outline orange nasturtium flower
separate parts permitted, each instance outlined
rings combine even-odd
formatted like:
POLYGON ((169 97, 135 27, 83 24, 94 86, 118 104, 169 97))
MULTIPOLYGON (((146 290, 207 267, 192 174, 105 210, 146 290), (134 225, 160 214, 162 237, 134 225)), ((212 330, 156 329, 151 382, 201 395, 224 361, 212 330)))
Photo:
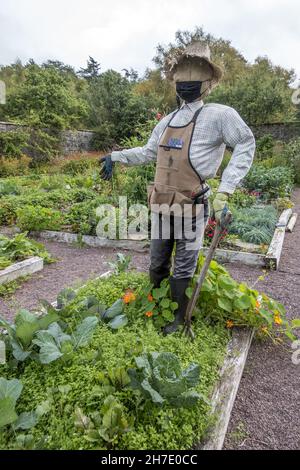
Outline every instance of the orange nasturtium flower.
POLYGON ((151 293, 149 293, 147 299, 148 297, 148 299, 150 302, 153 301, 153 297, 151 293))
POLYGON ((282 324, 282 320, 279 314, 277 312, 274 316, 274 322, 279 325, 282 324))
POLYGON ((230 329, 231 328, 235 325, 234 324, 232 320, 227 320, 226 323, 226 327, 230 329))
POLYGON ((136 298, 135 294, 131 291, 126 291, 125 295, 124 293, 123 299, 124 303, 128 304, 136 299, 136 298))
POLYGON ((148 311, 144 314, 149 318, 153 316, 153 312, 152 311, 148 311))

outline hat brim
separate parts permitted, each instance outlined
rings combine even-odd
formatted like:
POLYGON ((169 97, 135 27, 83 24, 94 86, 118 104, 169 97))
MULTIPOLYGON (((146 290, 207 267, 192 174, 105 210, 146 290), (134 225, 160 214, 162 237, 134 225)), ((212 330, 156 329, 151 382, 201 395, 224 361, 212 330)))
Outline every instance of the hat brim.
POLYGON ((166 74, 167 78, 171 81, 173 81, 177 66, 179 65, 181 60, 184 58, 191 57, 196 58, 200 60, 205 60, 211 67, 213 71, 213 77, 211 81, 211 88, 213 88, 217 86, 221 79, 223 75, 223 71, 222 68, 213 62, 205 56, 196 53, 190 52, 192 53, 186 53, 181 56, 177 59, 173 59, 173 60, 167 73, 166 74))

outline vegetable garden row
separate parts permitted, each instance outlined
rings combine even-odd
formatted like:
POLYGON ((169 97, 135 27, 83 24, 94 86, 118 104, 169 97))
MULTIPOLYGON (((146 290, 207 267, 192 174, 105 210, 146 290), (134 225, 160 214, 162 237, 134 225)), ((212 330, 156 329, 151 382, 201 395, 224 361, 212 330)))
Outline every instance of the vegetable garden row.
MULTIPOLYGON (((178 333, 164 337, 161 328, 172 319, 176 304, 171 300, 168 283, 163 283, 159 289, 152 289, 147 275, 126 270, 129 264, 120 258, 111 277, 90 281, 77 291, 65 289, 59 294, 55 307, 43 300, 38 313, 20 309, 12 324, 0 318, 0 339, 5 346, 5 361, 0 367, 0 449, 187 449, 199 443, 205 436, 215 417, 211 415, 211 394, 216 385, 233 327, 253 328, 260 337, 282 342, 282 335, 292 340, 299 321, 288 322, 283 305, 256 290, 258 279, 252 287, 235 281, 216 260, 211 263, 194 315, 193 322, 196 338, 193 344, 178 333)), ((153 177, 153 167, 119 169, 113 183, 100 181, 97 162, 83 160, 69 163, 61 170, 51 169, 52 175, 35 171, 25 176, 10 176, 0 181, 0 224, 8 226, 16 225, 23 231, 60 230, 94 235, 98 221, 95 211, 99 204, 108 202, 117 206, 119 195, 127 195, 129 203, 146 202, 146 182, 153 177)), ((223 246, 234 245, 237 239, 258 245, 263 252, 270 243, 280 211, 292 205, 289 199, 296 173, 295 166, 274 162, 291 149, 274 143, 267 157, 265 152, 271 141, 267 139, 258 154, 259 159, 229 203, 235 217, 229 233, 224 235, 223 246)), ((19 234, 11 240, 1 238, 2 267, 18 258, 19 243, 30 244, 26 236, 19 234)), ((46 252, 33 242, 32 248, 48 259, 46 252)), ((206 234, 206 244, 210 239, 214 228, 210 222, 206 234)), ((216 191, 219 181, 210 181, 212 192, 216 191)), ((24 258, 32 253, 22 247, 24 258)), ((197 273, 204 262, 201 256, 197 273)))

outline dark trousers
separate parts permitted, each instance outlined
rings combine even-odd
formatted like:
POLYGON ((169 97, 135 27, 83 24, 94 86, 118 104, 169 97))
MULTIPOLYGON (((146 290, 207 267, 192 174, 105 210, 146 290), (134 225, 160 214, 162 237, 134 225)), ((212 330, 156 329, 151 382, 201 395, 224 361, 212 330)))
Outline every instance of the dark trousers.
POLYGON ((173 250, 175 250, 174 255, 174 261, 172 277, 175 279, 180 279, 191 278, 194 274, 197 264, 200 249, 201 249, 205 226, 209 216, 209 207, 208 202, 206 199, 203 203, 202 219, 199 224, 194 216, 191 225, 193 232, 193 236, 191 233, 185 234, 183 229, 179 237, 177 237, 177 231, 178 225, 175 216, 165 216, 159 215, 159 238, 151 239, 151 254, 150 277, 155 284, 159 285, 162 279, 169 277, 171 269, 171 263, 173 250), (170 235, 167 239, 163 239, 163 223, 168 223, 170 227, 170 235))

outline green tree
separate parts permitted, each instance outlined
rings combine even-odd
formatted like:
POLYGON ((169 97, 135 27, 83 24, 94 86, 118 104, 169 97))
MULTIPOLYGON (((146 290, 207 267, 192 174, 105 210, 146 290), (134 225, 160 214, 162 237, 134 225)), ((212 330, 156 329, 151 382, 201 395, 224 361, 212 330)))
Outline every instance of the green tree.
POLYGON ((245 71, 238 76, 234 84, 230 86, 224 82, 220 84, 207 99, 208 102, 216 102, 225 104, 234 107, 241 115, 245 120, 251 124, 261 124, 271 122, 279 122, 291 120, 295 117, 296 109, 291 100, 291 90, 290 86, 294 80, 294 72, 275 66, 266 58, 258 57, 253 65, 247 65, 245 71))
POLYGON ((35 64, 31 64, 26 67, 23 82, 15 88, 14 92, 10 94, 7 102, 6 111, 9 118, 33 126, 38 126, 53 129, 62 129, 75 127, 83 118, 86 114, 86 105, 82 99, 77 97, 72 91, 69 86, 69 80, 59 71, 53 67, 42 68, 35 64))
POLYGON ((78 73, 78 75, 88 80, 92 80, 100 76, 101 65, 92 57, 90 55, 88 60, 86 68, 81 68, 78 73))

